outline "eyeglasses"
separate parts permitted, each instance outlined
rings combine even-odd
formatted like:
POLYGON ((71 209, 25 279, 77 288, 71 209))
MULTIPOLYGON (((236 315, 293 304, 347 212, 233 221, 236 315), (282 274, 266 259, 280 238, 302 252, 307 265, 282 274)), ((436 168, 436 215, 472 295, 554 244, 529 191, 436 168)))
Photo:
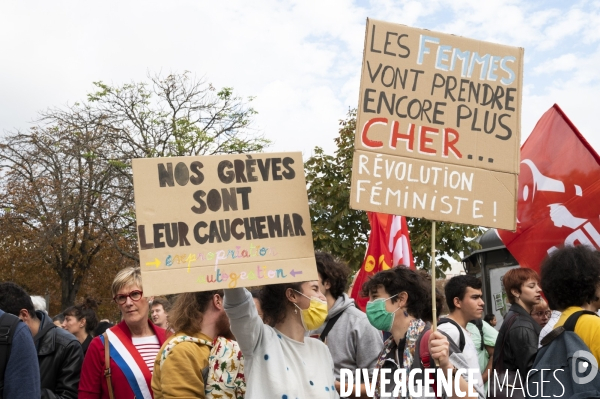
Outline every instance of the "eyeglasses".
POLYGON ((133 291, 132 291, 128 294, 122 294, 114 296, 113 299, 117 304, 122 305, 126 303, 127 302, 127 298, 131 298, 131 300, 135 302, 139 301, 142 297, 143 295, 143 291, 135 290, 133 291))
POLYGON ((533 316, 540 317, 540 318, 545 316, 549 318, 550 316, 551 318, 552 311, 550 310, 546 310, 548 311, 540 311, 533 313, 535 312, 531 312, 530 315, 533 316))

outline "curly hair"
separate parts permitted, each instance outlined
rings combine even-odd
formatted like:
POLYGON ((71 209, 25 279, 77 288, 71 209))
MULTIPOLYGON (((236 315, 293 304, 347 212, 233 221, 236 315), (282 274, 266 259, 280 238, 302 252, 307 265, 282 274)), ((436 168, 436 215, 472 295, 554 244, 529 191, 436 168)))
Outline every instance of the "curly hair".
POLYGON ((507 295, 507 299, 509 303, 514 304, 516 299, 515 295, 512 292, 513 289, 517 290, 520 294, 522 285, 526 283, 530 279, 540 282, 540 278, 538 274, 533 270, 529 268, 515 268, 510 270, 506 273, 502 279, 502 283, 505 289, 507 295))
POLYGON ((551 309, 562 311, 571 306, 579 306, 597 300, 596 291, 600 283, 600 252, 585 245, 580 245, 575 247, 569 246, 556 250, 544 260, 541 266, 541 286, 551 309))
MULTIPOLYGON (((429 285, 427 280, 421 273, 411 270, 404 266, 398 266, 375 274, 372 278, 363 284, 361 292, 362 296, 368 296, 377 292, 377 290, 382 286, 391 297, 405 291, 408 295, 406 306, 408 313, 415 318, 429 321, 432 319, 431 298, 431 288, 427 289, 429 285)), ((394 303, 399 299, 395 297, 390 300, 394 303)), ((436 302, 438 296, 436 293, 436 302)))
POLYGON ((350 268, 346 264, 336 260, 331 254, 324 252, 316 252, 315 254, 317 269, 322 281, 322 283, 329 282, 330 286, 329 290, 334 299, 343 295, 347 288, 348 278, 351 272, 350 268))
POLYGON ((219 295, 222 299, 224 295, 223 290, 209 291, 179 294, 169 313, 169 323, 176 333, 181 332, 191 335, 201 332, 201 327, 204 313, 205 313, 209 304, 215 295, 219 295))
POLYGON ((301 285, 302 287, 303 282, 296 283, 292 283, 268 285, 265 286, 260 290, 259 297, 263 313, 263 319, 265 323, 273 327, 277 324, 283 322, 285 319, 288 307, 293 307, 292 303, 286 299, 286 292, 288 288, 301 292, 302 292, 301 285))
POLYGON ((98 303, 94 300, 90 298, 86 298, 84 303, 78 305, 72 306, 63 311, 63 316, 70 316, 75 317, 78 321, 85 318, 86 322, 85 327, 86 333, 91 335, 97 326, 98 322, 97 316, 95 311, 98 307, 98 303))

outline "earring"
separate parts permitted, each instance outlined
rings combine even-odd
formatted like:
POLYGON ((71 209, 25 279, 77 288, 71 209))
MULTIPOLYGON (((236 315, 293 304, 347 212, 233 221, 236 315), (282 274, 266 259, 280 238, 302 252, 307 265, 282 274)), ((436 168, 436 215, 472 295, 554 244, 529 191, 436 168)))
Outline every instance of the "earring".
POLYGON ((295 314, 297 314, 297 309, 294 309, 295 314))
POLYGON ((407 317, 409 316, 406 310, 403 310, 404 316, 407 317))

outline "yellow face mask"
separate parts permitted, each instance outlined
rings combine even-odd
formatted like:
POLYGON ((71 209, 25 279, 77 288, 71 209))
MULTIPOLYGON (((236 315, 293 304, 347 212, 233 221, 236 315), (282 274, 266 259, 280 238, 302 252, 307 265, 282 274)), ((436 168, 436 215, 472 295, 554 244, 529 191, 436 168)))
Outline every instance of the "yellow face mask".
POLYGON ((298 305, 294 304, 300 311, 301 319, 304 329, 307 331, 315 330, 321 326, 325 321, 328 314, 328 308, 326 302, 316 297, 309 297, 295 290, 296 292, 310 300, 309 308, 302 310, 298 305))

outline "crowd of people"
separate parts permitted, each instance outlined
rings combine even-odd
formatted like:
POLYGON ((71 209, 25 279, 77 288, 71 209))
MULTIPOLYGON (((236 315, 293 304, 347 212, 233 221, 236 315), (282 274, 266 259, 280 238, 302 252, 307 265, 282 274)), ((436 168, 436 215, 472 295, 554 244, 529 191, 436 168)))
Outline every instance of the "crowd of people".
MULTIPOLYGON (((461 397, 461 390, 469 397, 496 397, 498 375, 507 376, 513 397, 530 397, 526 381, 537 363, 547 358, 553 343, 564 330, 575 334, 596 361, 600 363, 600 318, 595 314, 600 308, 600 252, 583 246, 561 248, 548 256, 541 266, 541 276, 528 267, 508 270, 502 281, 511 307, 498 327, 495 315, 485 315, 481 279, 465 274, 448 279, 443 292, 437 291, 434 298, 438 310, 446 303, 449 313, 436 319, 438 328, 432 332, 433 317, 431 280, 427 274, 400 266, 377 273, 363 285, 361 294, 369 298, 365 312, 359 310, 346 292, 351 272, 347 265, 324 252, 315 253, 319 280, 271 285, 250 291, 240 288, 180 294, 173 300, 145 297, 140 268, 125 268, 118 273, 111 286, 113 299, 122 316, 116 326, 96 317, 97 304, 90 300, 68 308, 52 319, 37 298, 32 298, 18 285, 8 282, 0 283, 0 344, 7 330, 11 349, 7 354, 0 345, 0 398, 78 398, 111 399, 213 398, 228 399, 253 398, 338 398, 343 391, 353 397, 399 397, 398 381, 372 385, 367 379, 349 386, 341 376, 343 370, 364 370, 367 377, 390 373, 437 367, 458 381, 445 397, 461 397)), ((438 389, 424 378, 410 381, 424 397, 438 389)), ((543 394, 560 397, 553 384, 543 394)))

